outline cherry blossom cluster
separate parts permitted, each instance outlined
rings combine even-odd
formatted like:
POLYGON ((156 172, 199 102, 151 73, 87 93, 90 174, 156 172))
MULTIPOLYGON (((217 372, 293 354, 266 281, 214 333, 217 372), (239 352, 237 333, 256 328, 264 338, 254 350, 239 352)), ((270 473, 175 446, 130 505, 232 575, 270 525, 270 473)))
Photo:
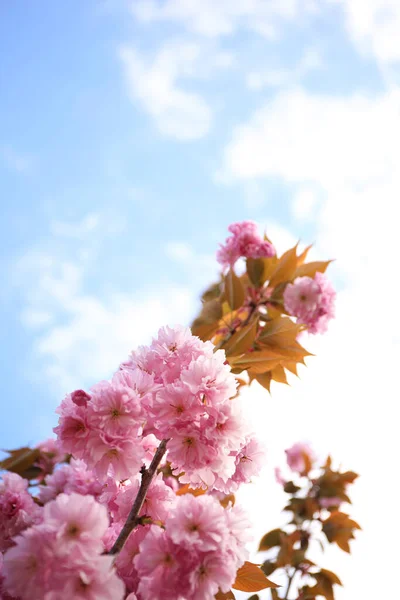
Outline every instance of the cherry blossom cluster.
POLYGON ((329 281, 323 273, 317 272, 313 278, 309 277, 299 277, 295 279, 293 283, 286 286, 284 293, 284 306, 286 311, 297 318, 298 322, 307 326, 307 330, 312 334, 323 333, 327 330, 328 321, 335 316, 334 307, 336 293, 329 281))
POLYGON ((225 269, 233 266, 240 257, 253 258, 270 257, 275 256, 276 252, 272 244, 268 241, 262 239, 259 235, 256 223, 249 221, 244 221, 239 223, 234 223, 229 226, 228 230, 232 235, 227 238, 224 245, 221 244, 217 254, 217 260, 225 269))
POLYGON ((140 348, 131 355, 109 382, 103 381, 93 387, 89 393, 79 390, 67 395, 58 410, 60 415, 59 424, 55 429, 63 450, 84 461, 100 480, 104 481, 111 474, 117 480, 128 479, 138 472, 162 439, 168 440, 168 459, 175 474, 181 474, 180 483, 190 483, 191 487, 214 488, 227 493, 236 490, 238 485, 258 473, 262 459, 262 453, 257 443, 250 439, 242 416, 232 398, 236 393, 236 382, 222 350, 215 351, 212 342, 204 342, 192 335, 189 329, 165 327, 161 330, 150 346, 140 348))
POLYGON ((122 600, 125 596, 125 587, 112 565, 113 558, 104 554, 102 538, 108 527, 107 510, 90 495, 84 496, 75 493, 67 494, 62 493, 54 500, 47 503, 42 510, 40 523, 24 530, 21 534, 14 538, 14 545, 5 553, 2 568, 2 585, 6 594, 19 600, 63 600, 68 597, 77 600, 122 600))
POLYGON ((188 494, 177 498, 175 506, 166 517, 164 529, 154 525, 148 525, 135 530, 131 535, 116 561, 118 572, 125 582, 128 591, 135 594, 142 600, 174 600, 178 597, 187 600, 212 600, 219 589, 224 592, 228 591, 234 582, 237 570, 248 556, 244 546, 249 540, 248 534, 249 523, 242 511, 236 507, 224 509, 216 499, 208 495, 196 497, 188 494))
MULTIPOLYGON (((32 519, 25 523, 25 529, 13 539, 12 545, 0 559, 0 597, 4 600, 61 600, 66 597, 82 600, 120 600, 124 598, 146 600, 175 600, 178 596, 184 600, 211 600, 218 590, 228 591, 234 582, 237 570, 247 558, 246 544, 249 540, 249 523, 239 506, 223 508, 218 499, 210 495, 195 496, 188 494, 178 497, 164 481, 161 474, 150 485, 141 513, 146 518, 143 525, 133 531, 112 566, 112 558, 104 553, 110 550, 126 519, 139 488, 139 479, 119 483, 110 478, 104 486, 98 501, 90 494, 84 495, 75 492, 61 493, 42 507, 36 507, 34 525, 32 519)), ((78 473, 81 466, 77 461, 70 469, 78 473)), ((15 474, 11 479, 21 484, 22 478, 15 474)), ((20 485, 19 491, 21 498, 25 490, 20 485)))
POLYGON ((31 495, 28 490, 28 482, 15 473, 4 473, 0 482, 0 552, 4 551, 13 544, 12 538, 28 527, 40 520, 40 508, 35 503, 31 495))

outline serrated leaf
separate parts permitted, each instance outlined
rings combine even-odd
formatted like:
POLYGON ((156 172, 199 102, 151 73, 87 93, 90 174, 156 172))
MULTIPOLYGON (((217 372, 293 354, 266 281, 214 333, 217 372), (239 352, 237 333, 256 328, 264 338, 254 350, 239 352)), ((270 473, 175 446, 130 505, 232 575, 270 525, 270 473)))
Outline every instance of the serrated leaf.
POLYGON ((238 570, 235 582, 232 586, 233 589, 245 592, 255 592, 269 588, 275 588, 280 587, 268 579, 261 570, 260 567, 250 562, 246 561, 242 567, 238 570))
POLYGON ((246 352, 253 345, 256 335, 257 331, 258 319, 256 318, 253 322, 246 325, 240 329, 222 346, 227 356, 232 355, 238 355, 246 352))
POLYGON ((273 272, 269 282, 269 287, 276 287, 278 284, 290 281, 293 279, 297 266, 297 244, 295 247, 290 249, 282 255, 277 264, 273 272))
POLYGON ((297 265, 299 266, 303 264, 304 264, 306 258, 308 254, 308 253, 312 247, 312 243, 311 245, 307 246, 302 253, 298 256, 297 261, 297 265))
POLYGON ((245 369, 258 374, 264 373, 272 369, 282 361, 284 357, 278 353, 268 350, 264 350, 260 351, 256 351, 239 356, 231 357, 228 359, 232 367, 245 369))
POLYGON ((231 268, 225 277, 225 285, 224 289, 227 302, 228 302, 231 309, 235 310, 239 308, 243 305, 245 298, 245 293, 243 285, 239 277, 235 273, 231 268))
POLYGON ((258 551, 265 551, 270 549, 281 544, 282 535, 285 535, 283 531, 279 528, 272 530, 264 535, 260 541, 258 551))
POLYGON ((270 386, 272 378, 271 373, 269 372, 265 372, 267 373, 254 374, 254 379, 261 385, 269 392, 270 392, 270 386))
POLYGON ((279 383, 288 384, 286 374, 284 368, 280 365, 275 366, 271 371, 271 375, 272 379, 273 380, 279 383))
POLYGON ((329 260, 327 261, 318 261, 312 262, 298 266, 294 274, 294 278, 301 277, 305 276, 313 278, 317 272, 324 273, 329 265, 333 260, 329 260))

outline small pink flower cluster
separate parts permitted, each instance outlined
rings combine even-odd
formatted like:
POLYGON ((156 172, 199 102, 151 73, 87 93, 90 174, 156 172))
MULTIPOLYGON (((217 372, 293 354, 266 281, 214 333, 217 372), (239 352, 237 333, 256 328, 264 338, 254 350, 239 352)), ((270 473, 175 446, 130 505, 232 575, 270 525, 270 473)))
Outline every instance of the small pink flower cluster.
MULTIPOLYGON (((307 468, 307 463, 314 464, 316 457, 311 447, 306 442, 297 442, 292 446, 285 450, 287 464, 290 470, 294 473, 298 473, 300 476, 304 474, 307 468)), ((274 471, 276 480, 280 485, 284 486, 287 482, 281 468, 277 466, 274 471)))
POLYGON ((187 600, 212 600, 219 589, 224 592, 228 592, 235 579, 236 573, 247 557, 245 545, 249 540, 248 535, 249 523, 239 508, 224 509, 216 499, 208 495, 197 497, 188 494, 177 499, 175 510, 167 517, 165 531, 151 525, 145 534, 141 530, 135 534, 142 539, 133 540, 133 546, 140 549, 138 554, 132 547, 133 563, 139 582, 136 592, 142 600, 174 600, 178 597, 187 600))
POLYGON ((308 444, 301 442, 297 442, 290 448, 285 450, 287 462, 288 465, 291 470, 300 474, 304 473, 307 466, 307 462, 311 463, 311 464, 315 461, 315 457, 314 453, 308 444))
POLYGON ((73 491, 82 495, 91 495, 97 499, 103 491, 103 486, 97 479, 92 471, 88 469, 86 465, 82 460, 72 458, 69 464, 65 464, 56 469, 54 473, 45 477, 45 485, 39 486, 39 499, 44 504, 49 501, 54 499, 61 493, 71 494, 73 491))
POLYGON ((113 377, 111 382, 102 382, 93 387, 89 394, 80 390, 68 395, 59 408, 60 417, 58 426, 55 430, 64 451, 84 460, 98 478, 104 480, 111 474, 116 480, 134 477, 161 439, 168 439, 168 459, 177 474, 183 472, 180 481, 195 487, 213 487, 222 491, 234 491, 245 479, 258 472, 262 458, 259 448, 250 442, 243 420, 231 398, 236 394, 236 382, 222 350, 215 352, 211 342, 204 342, 192 335, 189 329, 167 327, 160 330, 150 347, 140 347, 113 377))
POLYGON ((306 277, 299 277, 295 279, 294 283, 287 285, 283 294, 285 310, 290 314, 296 317, 299 323, 306 325, 309 332, 313 334, 320 333, 324 333, 327 329, 328 321, 334 317, 334 306, 336 293, 331 284, 323 273, 317 272, 314 278, 306 277))
POLYGON ((249 258, 253 258, 270 257, 275 256, 276 252, 272 244, 268 241, 262 239, 259 235, 256 223, 249 221, 242 221, 244 222, 231 224, 227 229, 233 234, 225 240, 225 244, 221 246, 217 253, 217 260, 225 269, 233 266, 240 257, 249 258))
POLYGON ((13 544, 12 538, 23 530, 40 520, 40 509, 35 503, 32 497, 28 491, 28 482, 15 473, 4 473, 0 482, 0 552, 5 550, 13 544))
POLYGON ((38 467, 41 471, 37 479, 41 482, 45 477, 47 475, 52 473, 55 466, 59 463, 65 461, 65 453, 61 452, 58 442, 54 439, 50 438, 37 445, 37 449, 40 450, 40 455, 34 466, 38 467))
POLYGON ((5 553, 2 576, 5 592, 21 600, 64 600, 70 598, 76 600, 122 600, 125 596, 124 585, 112 566, 113 558, 102 554, 104 548, 101 539, 108 527, 108 520, 106 508, 98 503, 91 495, 85 496, 73 493, 69 495, 63 493, 43 507, 43 522, 28 528, 14 539, 15 545, 5 553))

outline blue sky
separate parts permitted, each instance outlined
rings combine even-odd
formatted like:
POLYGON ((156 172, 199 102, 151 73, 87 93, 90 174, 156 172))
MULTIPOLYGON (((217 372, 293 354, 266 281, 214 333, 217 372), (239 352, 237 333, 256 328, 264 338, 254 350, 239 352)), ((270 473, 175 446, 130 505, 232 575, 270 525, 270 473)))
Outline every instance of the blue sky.
MULTIPOLYGON (((398 294, 396 249, 400 179, 398 161, 400 154, 400 5, 392 0, 98 0, 60 2, 21 0, 0 3, 0 113, 1 293, 1 396, 0 447, 5 448, 36 442, 50 434, 55 422, 54 409, 66 392, 108 376, 133 347, 148 340, 161 324, 189 323, 198 306, 198 294, 217 273, 214 254, 230 222, 245 219, 257 220, 282 251, 298 239, 315 243, 319 258, 337 258, 331 273, 338 286, 338 318, 326 337, 309 342, 318 355, 290 389, 275 389, 272 403, 257 390, 251 390, 255 423, 276 423, 267 440, 273 465, 284 448, 297 439, 310 438, 321 453, 332 451, 346 466, 364 472, 357 490, 356 508, 370 524, 356 562, 339 564, 347 573, 347 588, 338 599, 373 598, 375 591, 358 583, 382 527, 368 518, 379 497, 379 480, 389 476, 395 435, 394 394, 389 373, 396 372, 400 338, 400 328, 384 302, 398 294), (378 455, 385 466, 379 476, 378 455)), ((276 512, 281 498, 273 495, 270 513, 276 512)))

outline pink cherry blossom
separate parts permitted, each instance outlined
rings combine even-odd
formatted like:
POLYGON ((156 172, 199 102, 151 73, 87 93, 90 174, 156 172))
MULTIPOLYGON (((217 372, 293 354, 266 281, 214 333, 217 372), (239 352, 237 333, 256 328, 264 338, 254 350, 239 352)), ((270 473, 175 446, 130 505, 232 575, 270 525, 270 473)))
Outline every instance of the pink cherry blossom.
POLYGON ((182 579, 178 561, 176 557, 176 548, 172 541, 166 533, 160 529, 152 526, 149 532, 140 546, 140 552, 134 559, 134 565, 138 572, 139 578, 138 595, 145 600, 172 600, 176 599, 177 589, 184 597, 184 582, 182 579))
POLYGON ((54 499, 59 494, 63 492, 68 494, 74 492, 84 495, 88 494, 93 496, 97 499, 102 492, 103 488, 102 484, 97 479, 92 471, 88 469, 85 462, 79 459, 71 459, 70 463, 63 465, 45 478, 46 485, 40 486, 39 491, 39 498, 44 503, 54 499))
POLYGON ((299 277, 295 279, 294 283, 287 285, 283 294, 285 310, 290 314, 296 317, 299 323, 306 325, 309 333, 325 333, 329 320, 333 318, 335 313, 334 308, 336 293, 331 284, 324 274, 317 272, 314 278, 306 277, 299 277))
POLYGON ((195 497, 188 493, 179 499, 177 508, 167 520, 166 525, 172 539, 176 544, 187 545, 200 551, 206 551, 222 549, 223 541, 228 537, 225 531, 226 521, 223 507, 212 497, 207 495, 195 497))
POLYGON ((12 538, 19 533, 31 525, 40 521, 41 517, 41 509, 36 505, 28 491, 28 482, 16 473, 7 472, 2 475, 2 480, 0 480, 0 551, 3 551, 12 545, 12 538))
POLYGON ((106 508, 94 500, 93 496, 83 496, 73 493, 69 495, 65 494, 61 494, 54 500, 45 505, 43 511, 44 521, 47 526, 54 529, 57 533, 57 538, 62 546, 63 552, 67 553, 76 550, 78 546, 80 552, 93 554, 102 550, 101 538, 107 530, 109 523, 106 508))
POLYGON ((225 240, 225 244, 221 245, 217 253, 217 260, 225 269, 233 266, 240 257, 251 258, 270 257, 275 255, 275 249, 269 241, 264 240, 259 236, 256 223, 249 221, 243 221, 245 222, 231 224, 227 229, 233 234, 225 240))
POLYGON ((76 600, 122 600, 125 596, 125 586, 112 567, 113 557, 109 556, 99 556, 83 563, 71 564, 66 573, 58 574, 64 576, 65 579, 59 589, 53 589, 45 595, 45 600, 65 600, 65 598, 70 598, 76 600))
POLYGON ((230 366, 225 364, 226 358, 224 350, 219 350, 211 356, 202 356, 192 362, 182 374, 181 379, 189 388, 191 392, 197 396, 205 405, 215 405, 225 401, 233 397, 236 393, 237 384, 234 376, 231 372, 230 366))
POLYGON ((15 545, 7 551, 4 557, 4 589, 10 594, 24 600, 43 600, 48 589, 48 582, 51 576, 52 567, 54 563, 56 540, 56 532, 41 525, 26 530, 15 539, 15 545))
POLYGON ((291 470, 300 474, 304 474, 306 470, 308 460, 311 464, 315 459, 314 453, 308 444, 300 442, 296 442, 291 448, 285 450, 287 462, 288 465, 291 470))
POLYGON ((91 424, 99 429, 108 436, 115 437, 124 437, 137 435, 143 419, 143 415, 139 397, 133 389, 120 385, 115 384, 113 385, 108 382, 102 382, 93 387, 92 392, 92 399, 91 406, 93 411, 90 416, 91 424))
POLYGON ((190 600, 210 600, 214 598, 219 589, 223 592, 228 592, 235 578, 236 571, 235 564, 230 557, 217 553, 203 555, 200 559, 199 564, 190 573, 190 580, 192 587, 192 592, 190 595, 190 600))
POLYGON ((281 468, 280 467, 275 467, 274 472, 276 482, 281 485, 283 486, 288 482, 284 479, 281 468))

